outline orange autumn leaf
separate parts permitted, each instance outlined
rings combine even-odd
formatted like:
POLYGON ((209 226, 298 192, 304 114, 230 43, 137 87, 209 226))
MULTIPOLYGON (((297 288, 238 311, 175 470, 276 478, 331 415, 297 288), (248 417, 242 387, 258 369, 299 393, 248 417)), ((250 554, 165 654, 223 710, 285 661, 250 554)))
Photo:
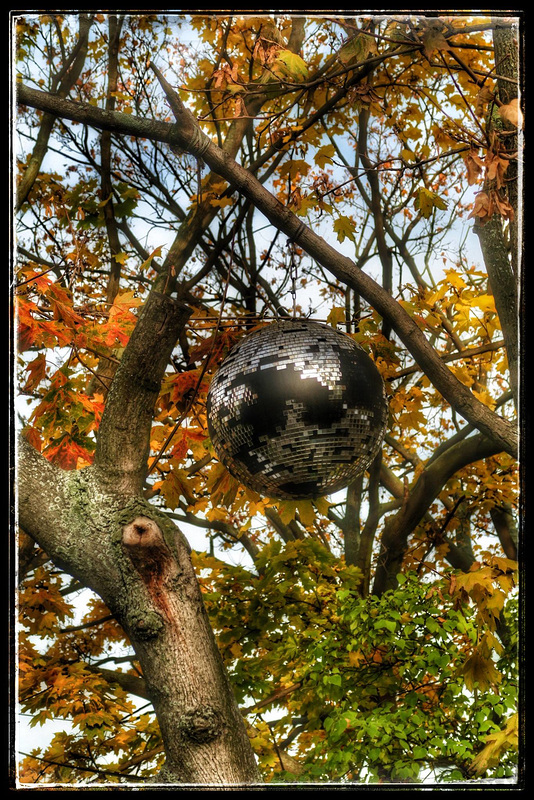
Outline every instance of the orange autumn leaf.
POLYGON ((66 470, 76 469, 80 460, 84 464, 91 464, 93 459, 93 454, 67 436, 64 436, 56 445, 52 445, 46 448, 43 454, 52 463, 57 465, 66 470))
POLYGON ((30 392, 46 377, 46 359, 43 353, 39 353, 37 357, 26 366, 26 369, 29 374, 27 380, 23 387, 23 391, 30 392))

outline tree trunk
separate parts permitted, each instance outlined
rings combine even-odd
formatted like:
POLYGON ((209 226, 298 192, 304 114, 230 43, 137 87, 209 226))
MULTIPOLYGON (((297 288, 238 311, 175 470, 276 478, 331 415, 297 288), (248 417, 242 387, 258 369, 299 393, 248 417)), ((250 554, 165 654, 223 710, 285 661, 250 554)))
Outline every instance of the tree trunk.
MULTIPOLYGON (((501 326, 506 347, 511 387, 516 405, 518 401, 519 315, 518 277, 520 272, 519 262, 522 253, 521 228, 517 221, 522 215, 522 210, 519 206, 521 199, 518 183, 518 141, 517 128, 494 113, 489 123, 490 133, 502 134, 496 138, 509 158, 509 165, 506 171, 505 192, 515 215, 509 223, 508 235, 504 234, 503 219, 496 213, 484 224, 475 224, 474 232, 478 235, 482 253, 501 326)), ((501 26, 497 25, 493 33, 496 71, 500 78, 497 82, 499 100, 506 106, 513 100, 518 100, 518 84, 519 76, 517 32, 509 25, 501 26)), ((492 189, 495 182, 486 181, 486 189, 492 189)))
POLYGON ((51 464, 24 439, 19 442, 17 483, 20 527, 37 542, 57 566, 97 593, 102 598, 129 638, 139 660, 161 730, 166 756, 165 766, 159 778, 164 782, 195 784, 249 784, 259 781, 255 759, 204 606, 185 538, 172 521, 141 497, 146 472, 151 424, 162 377, 178 337, 189 317, 189 307, 153 291, 143 307, 113 380, 99 430, 94 464, 82 470, 64 471, 51 464))

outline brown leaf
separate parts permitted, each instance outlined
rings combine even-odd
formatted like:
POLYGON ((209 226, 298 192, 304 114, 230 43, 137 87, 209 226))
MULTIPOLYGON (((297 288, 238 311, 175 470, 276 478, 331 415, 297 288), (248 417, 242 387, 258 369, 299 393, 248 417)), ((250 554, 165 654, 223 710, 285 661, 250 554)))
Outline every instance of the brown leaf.
POLYGON ((481 191, 476 195, 473 209, 468 218, 478 218, 480 223, 484 223, 488 221, 493 214, 493 205, 489 193, 481 191))
POLYGON ((515 127, 523 128, 523 116, 519 104, 518 99, 514 98, 510 103, 501 106, 498 111, 502 119, 508 122, 515 127))
POLYGON ((34 360, 28 363, 26 369, 29 374, 26 382, 24 385, 23 390, 28 392, 33 390, 46 376, 46 359, 43 353, 40 353, 34 360))
POLYGON ((448 50, 450 47, 442 32, 432 24, 429 24, 428 28, 422 33, 422 40, 425 56, 430 59, 431 55, 437 50, 448 50))
POLYGON ((508 159, 502 157, 492 151, 488 151, 485 161, 488 180, 495 180, 498 190, 504 185, 504 175, 508 167, 509 162, 508 159))
POLYGON ((494 97, 494 93, 488 86, 483 86, 479 91, 476 97, 475 112, 476 116, 483 116, 486 110, 488 104, 493 101, 494 97))
POLYGON ((464 160, 467 170, 467 174, 468 184, 471 185, 475 184, 483 170, 484 162, 480 157, 475 149, 471 148, 468 153, 464 156, 464 160))
POLYGON ((512 206, 508 200, 497 192, 496 191, 491 193, 493 199, 494 205, 500 215, 504 218, 509 220, 510 222, 514 220, 514 210, 512 206))

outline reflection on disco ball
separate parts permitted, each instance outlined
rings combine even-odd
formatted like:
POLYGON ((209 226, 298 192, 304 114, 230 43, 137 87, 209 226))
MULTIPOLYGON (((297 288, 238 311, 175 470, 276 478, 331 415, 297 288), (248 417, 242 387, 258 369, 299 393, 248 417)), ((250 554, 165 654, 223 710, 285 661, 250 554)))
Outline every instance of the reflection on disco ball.
POLYGON ((248 488, 269 497, 286 499, 311 498, 332 493, 343 487, 368 468, 380 448, 387 419, 387 407, 383 381, 375 365, 363 349, 346 335, 317 322, 298 319, 279 321, 250 333, 233 348, 212 380, 207 400, 208 426, 215 453, 232 475, 248 488))

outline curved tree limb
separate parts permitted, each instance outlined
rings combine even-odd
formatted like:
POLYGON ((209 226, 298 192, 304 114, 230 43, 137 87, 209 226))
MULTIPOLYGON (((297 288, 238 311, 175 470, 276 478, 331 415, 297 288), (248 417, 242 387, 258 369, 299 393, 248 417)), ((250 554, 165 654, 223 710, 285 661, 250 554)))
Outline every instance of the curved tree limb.
POLYGON ((134 117, 120 112, 111 112, 61 99, 56 96, 23 86, 19 87, 19 101, 99 128, 108 127, 123 133, 154 139, 176 145, 201 158, 218 174, 227 180, 241 193, 251 200, 273 225, 281 230, 333 275, 362 295, 384 317, 388 317, 396 333, 435 387, 457 412, 494 442, 498 448, 517 458, 518 451, 518 432, 516 426, 493 412, 476 398, 467 386, 462 384, 441 360, 416 323, 401 306, 374 280, 356 267, 351 259, 342 255, 306 225, 257 181, 249 171, 242 167, 227 153, 218 148, 201 130, 193 116, 185 107, 161 75, 179 121, 173 125, 134 117))
POLYGON ((379 595, 396 584, 396 576, 400 569, 407 545, 408 538, 420 521, 449 478, 463 467, 478 460, 497 454, 499 450, 495 442, 480 434, 476 434, 458 442, 450 447, 440 456, 427 465, 406 497, 406 501, 397 513, 387 518, 383 532, 373 588, 373 593, 379 595))

